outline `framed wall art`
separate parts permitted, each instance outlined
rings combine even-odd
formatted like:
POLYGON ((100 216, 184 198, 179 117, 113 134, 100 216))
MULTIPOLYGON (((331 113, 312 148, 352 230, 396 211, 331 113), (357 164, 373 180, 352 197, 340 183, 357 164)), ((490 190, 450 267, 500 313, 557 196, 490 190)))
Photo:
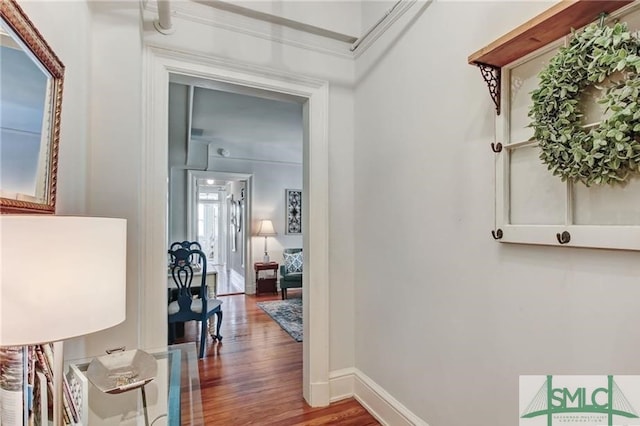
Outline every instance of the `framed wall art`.
POLYGON ((238 206, 232 194, 229 199, 229 225, 230 227, 229 232, 229 236, 231 244, 231 251, 236 253, 237 249, 237 243, 238 221, 238 212, 237 208, 238 206))
POLYGON ((2 105, 2 121, 0 128, 0 213, 55 213, 59 137, 64 66, 18 4, 12 0, 2 0, 0 8, 0 53, 2 57, 0 73, 3 77, 0 105, 2 105))
POLYGON ((295 189, 285 189, 285 196, 286 215, 285 222, 285 234, 296 235, 302 235, 302 191, 295 189))

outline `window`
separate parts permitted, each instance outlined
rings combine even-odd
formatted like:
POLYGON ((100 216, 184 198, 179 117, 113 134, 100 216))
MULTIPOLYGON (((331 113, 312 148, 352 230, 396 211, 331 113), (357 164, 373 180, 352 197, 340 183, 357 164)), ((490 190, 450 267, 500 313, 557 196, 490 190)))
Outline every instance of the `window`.
MULTIPOLYGON (((540 160, 537 142, 528 140, 533 134, 528 113, 531 102, 530 92, 538 86, 537 75, 557 51, 558 47, 567 42, 567 37, 502 68, 502 78, 501 99, 503 114, 497 117, 496 135, 503 147, 496 160, 496 228, 502 231, 501 241, 506 242, 604 248, 640 250, 640 177, 636 177, 624 186, 607 185, 587 187, 580 183, 562 182, 560 178, 551 174, 540 160)), ((582 97, 585 127, 597 126, 603 114, 602 107, 595 102, 600 92, 594 88, 584 92, 582 97)), ((620 14, 621 20, 627 22, 631 30, 640 30, 640 11, 636 9, 627 9, 620 14)))

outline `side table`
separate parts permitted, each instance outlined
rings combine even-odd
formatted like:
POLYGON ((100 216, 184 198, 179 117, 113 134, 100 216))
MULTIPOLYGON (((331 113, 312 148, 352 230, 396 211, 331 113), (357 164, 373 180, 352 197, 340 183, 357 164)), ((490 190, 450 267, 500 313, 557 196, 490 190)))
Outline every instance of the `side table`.
POLYGON ((272 292, 277 294, 277 272, 279 266, 277 262, 271 262, 267 263, 259 262, 254 263, 254 268, 256 275, 256 295, 265 292, 272 292))
POLYGON ((73 421, 72 426, 140 426, 146 424, 157 426, 179 426, 184 425, 195 426, 204 424, 200 388, 197 347, 194 343, 186 343, 145 351, 156 358, 158 369, 156 378, 144 386, 146 396, 138 390, 116 394, 104 393, 91 383, 86 375, 88 367, 93 358, 66 361, 66 367, 71 395, 78 407, 79 421, 73 421))

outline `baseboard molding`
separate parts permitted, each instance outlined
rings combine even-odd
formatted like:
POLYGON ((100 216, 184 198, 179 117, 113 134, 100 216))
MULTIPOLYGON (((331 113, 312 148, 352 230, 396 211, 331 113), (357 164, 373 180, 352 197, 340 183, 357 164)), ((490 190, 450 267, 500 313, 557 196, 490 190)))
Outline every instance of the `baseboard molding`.
POLYGON ((310 384, 310 391, 308 397, 307 403, 313 407, 322 407, 328 405, 330 402, 330 384, 327 382, 315 382, 310 384))
POLYGON ((329 381, 330 395, 330 401, 333 402, 348 398, 353 397, 373 416, 383 425, 404 426, 430 426, 417 416, 366 375, 356 368, 349 368, 331 372, 329 381))
POLYGON ((345 368, 347 369, 336 370, 330 373, 329 377, 330 397, 330 403, 353 397, 354 397, 354 381, 357 369, 352 368, 345 368))

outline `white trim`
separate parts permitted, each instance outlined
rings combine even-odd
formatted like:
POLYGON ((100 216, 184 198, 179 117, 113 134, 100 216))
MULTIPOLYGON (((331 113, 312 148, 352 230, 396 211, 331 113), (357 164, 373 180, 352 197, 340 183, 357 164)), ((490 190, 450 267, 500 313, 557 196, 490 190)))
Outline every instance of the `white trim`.
POLYGON ((559 246, 564 247, 577 247, 630 250, 640 250, 640 226, 622 226, 610 225, 600 226, 578 225, 503 225, 503 238, 499 241, 510 243, 516 243, 559 246), (567 230, 570 234, 570 242, 566 244, 559 244, 556 234, 560 234, 567 230))
POLYGON ((509 169, 507 161, 507 150, 504 146, 507 142, 503 137, 509 134, 509 119, 510 113, 509 108, 506 108, 506 95, 510 90, 510 73, 503 69, 501 81, 501 114, 496 117, 494 126, 496 138, 495 144, 499 143, 503 144, 503 149, 499 153, 495 154, 494 168, 495 201, 494 223, 496 230, 507 223, 508 217, 509 194, 507 190, 509 179, 508 173, 509 169))
POLYGON ((374 417, 383 425, 402 426, 430 426, 425 422, 392 396, 384 389, 361 371, 356 368, 348 368, 331 372, 330 376, 331 400, 332 402, 351 397, 353 397, 374 417))
POLYGON ((329 197, 328 116, 329 100, 328 82, 314 89, 303 106, 304 133, 303 138, 303 197, 302 201, 303 215, 303 249, 305 253, 305 266, 303 272, 303 300, 310 302, 303 304, 303 334, 312 338, 303 340, 303 387, 305 399, 313 406, 324 406, 329 404, 329 320, 330 316, 329 301, 329 257, 328 253, 329 217, 329 197))
POLYGON ((137 313, 139 318, 138 341, 141 348, 153 348, 167 345, 167 329, 159 324, 166 324, 166 291, 156 284, 166 281, 167 214, 162 214, 167 211, 167 186, 168 142, 167 127, 158 122, 157 117, 168 117, 168 75, 150 49, 143 49, 143 85, 142 89, 143 105, 143 134, 141 158, 140 187, 146 189, 140 198, 139 239, 140 279, 138 289, 139 308, 137 313))
MULTIPOLYGON (((190 241, 196 240, 193 231, 197 222, 197 218, 195 218, 197 209, 194 209, 194 202, 196 201, 197 183, 197 176, 194 175, 195 170, 187 169, 179 169, 187 172, 187 208, 186 221, 187 225, 186 232, 186 239, 190 241)), ((169 217, 171 217, 172 207, 173 203, 169 202, 169 217)), ((169 182, 171 182, 171 176, 169 176, 169 182)), ((173 166, 170 171, 173 172, 173 166)), ((170 196, 169 200, 171 200, 170 196)))
POLYGON ((260 90, 275 91, 285 84, 293 88, 281 94, 307 99, 311 95, 310 91, 316 91, 329 84, 327 81, 305 76, 298 73, 283 71, 268 67, 205 54, 198 51, 181 48, 175 48, 157 45, 153 43, 145 43, 145 50, 150 51, 154 56, 167 59, 168 64, 163 68, 163 72, 182 74, 188 76, 204 79, 211 79, 211 68, 227 70, 215 75, 219 82, 234 85, 239 85, 260 90))
MULTIPOLYGON (((354 57, 357 58, 372 46, 386 31, 416 3, 416 0, 400 0, 382 19, 370 30, 366 34, 360 38, 352 45, 351 49, 354 53, 354 57)), ((429 0, 425 3, 430 3, 434 0, 429 0)))
POLYGON ((305 285, 303 289, 305 303, 303 309, 305 339, 303 343, 303 393, 310 406, 324 406, 329 404, 329 329, 328 236, 329 232, 328 211, 328 82, 267 68, 192 52, 177 51, 146 45, 143 54, 144 87, 143 92, 144 141, 142 149, 141 184, 145 190, 141 198, 140 257, 141 261, 140 294, 140 347, 158 347, 166 344, 167 329, 158 325, 166 323, 166 292, 157 283, 166 280, 166 228, 168 97, 169 73, 175 73, 196 76, 237 85, 284 93, 307 99, 303 107, 306 124, 304 152, 303 202, 307 227, 303 239, 303 246, 308 255, 304 273, 305 285))
POLYGON ((354 397, 354 383, 356 371, 356 368, 346 368, 340 370, 332 371, 330 374, 329 387, 330 385, 330 400, 332 403, 338 401, 349 398, 354 397))

